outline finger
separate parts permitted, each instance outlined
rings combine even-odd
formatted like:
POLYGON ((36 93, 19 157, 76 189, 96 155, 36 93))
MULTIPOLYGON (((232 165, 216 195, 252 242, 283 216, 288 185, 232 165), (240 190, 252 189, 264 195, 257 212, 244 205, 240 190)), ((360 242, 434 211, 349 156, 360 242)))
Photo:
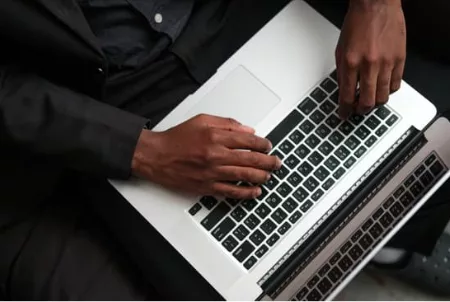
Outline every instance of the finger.
POLYGON ((268 152, 272 149, 272 145, 270 141, 264 138, 259 137, 253 134, 245 133, 233 133, 229 131, 223 130, 218 133, 217 139, 216 143, 222 144, 224 146, 231 149, 241 149, 254 151, 259 152, 264 152, 262 153, 268 152))
POLYGON ((228 198, 239 199, 253 199, 258 197, 262 193, 261 188, 254 186, 238 186, 231 184, 220 182, 216 182, 212 184, 212 195, 221 196, 228 198))
POLYGON ((383 105, 387 103, 389 99, 391 83, 392 67, 389 65, 384 65, 380 71, 378 75, 377 85, 376 92, 376 105, 383 105))
POLYGON ((254 129, 248 126, 242 125, 241 123, 236 120, 232 118, 227 118, 211 115, 202 114, 196 117, 202 121, 207 127, 210 127, 222 129, 229 131, 243 132, 252 134, 256 132, 255 131, 254 129))
POLYGON ((236 166, 253 168, 261 170, 270 171, 275 171, 281 168, 281 161, 278 157, 255 152, 242 151, 238 150, 233 150, 229 152, 221 159, 219 164, 232 166, 236 166))
POLYGON ((349 63, 341 63, 339 71, 340 86, 339 89, 339 114, 342 119, 347 119, 351 114, 353 110, 353 105, 355 101, 355 94, 357 85, 358 71, 357 66, 355 62, 349 63))
POLYGON ((390 87, 391 93, 399 90, 401 86, 401 82, 403 77, 405 62, 403 61, 399 62, 398 62, 392 72, 390 87))
POLYGON ((375 105, 376 101, 377 85, 379 69, 377 65, 369 63, 364 63, 361 71, 360 84, 360 93, 358 103, 356 107, 357 113, 362 115, 368 113, 375 105))
POLYGON ((253 168, 249 168, 236 166, 222 166, 216 170, 217 175, 217 181, 229 181, 227 182, 243 181, 254 184, 263 184, 269 180, 271 176, 268 171, 261 170, 253 168))

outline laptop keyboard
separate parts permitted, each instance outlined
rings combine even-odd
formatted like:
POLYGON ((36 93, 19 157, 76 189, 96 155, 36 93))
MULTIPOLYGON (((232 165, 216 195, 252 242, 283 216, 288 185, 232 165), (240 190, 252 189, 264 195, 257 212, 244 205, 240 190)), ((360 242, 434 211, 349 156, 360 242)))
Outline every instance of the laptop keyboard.
POLYGON ((342 121, 338 116, 338 90, 335 71, 314 89, 267 137, 272 143, 274 147, 271 154, 276 155, 284 162, 280 170, 274 172, 270 180, 262 186, 262 194, 255 200, 219 200, 210 196, 205 196, 188 211, 193 216, 203 209, 209 212, 199 223, 246 269, 251 269, 283 237, 325 196, 326 192, 333 188, 354 165, 398 122, 399 118, 388 106, 382 106, 363 116, 353 116, 347 121, 342 121))
POLYGON ((440 177, 446 169, 435 153, 432 153, 394 191, 372 215, 356 230, 352 233, 346 242, 342 244, 330 258, 318 270, 305 284, 297 293, 292 300, 305 300, 320 301, 325 300, 330 293, 343 281, 356 265, 358 265, 371 250, 383 239, 385 234, 393 228, 397 223, 403 217, 440 177))

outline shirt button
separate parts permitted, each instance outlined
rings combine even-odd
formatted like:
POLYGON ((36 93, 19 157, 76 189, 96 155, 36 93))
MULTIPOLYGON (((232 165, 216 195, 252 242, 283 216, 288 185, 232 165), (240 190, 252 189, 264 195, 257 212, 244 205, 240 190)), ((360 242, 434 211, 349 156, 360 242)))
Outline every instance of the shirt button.
POLYGON ((156 13, 158 14, 155 14, 154 18, 155 22, 159 24, 160 23, 162 23, 163 19, 162 15, 160 13, 156 13))
POLYGON ((104 72, 103 68, 99 67, 97 70, 100 74, 104 74, 104 72))

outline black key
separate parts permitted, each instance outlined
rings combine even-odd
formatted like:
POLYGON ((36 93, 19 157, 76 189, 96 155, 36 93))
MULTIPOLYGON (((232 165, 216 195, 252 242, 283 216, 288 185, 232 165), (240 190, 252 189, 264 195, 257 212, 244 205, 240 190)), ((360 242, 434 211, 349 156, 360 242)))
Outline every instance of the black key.
POLYGON ((251 256, 253 257, 251 257, 244 263, 244 267, 248 270, 252 267, 253 267, 253 266, 256 262, 257 261, 255 257, 251 256))
POLYGON ((290 169, 294 169, 300 162, 300 161, 296 156, 292 155, 290 155, 284 162, 290 169))
POLYGON ((421 181, 424 186, 427 187, 433 182, 434 178, 431 174, 430 172, 426 171, 420 178, 421 181))
POLYGON ((373 224, 373 220, 370 218, 363 224, 362 229, 363 231, 367 231, 373 224))
POLYGON ((362 125, 355 131, 355 135, 359 137, 361 140, 365 140, 368 136, 370 134, 370 130, 366 127, 363 125, 362 125))
POLYGON ((345 173, 345 169, 341 167, 333 173, 333 177, 337 180, 342 177, 345 173))
POLYGON ((308 135, 315 127, 309 120, 305 120, 300 126, 300 130, 301 130, 306 134, 308 135))
POLYGON ((228 252, 230 252, 238 245, 238 241, 232 236, 230 234, 222 243, 222 244, 228 252))
POLYGON ((425 164, 428 166, 430 166, 437 158, 435 154, 431 154, 425 161, 425 164))
POLYGON ((297 201, 301 203, 307 198, 309 194, 308 193, 304 188, 300 187, 295 191, 293 195, 297 200, 297 201))
POLYGON ((319 126, 316 131, 316 134, 323 139, 327 137, 331 132, 331 130, 324 124, 323 124, 319 126))
POLYGON ((320 85, 326 92, 331 93, 337 88, 337 84, 329 78, 326 78, 320 85))
POLYGON ((334 154, 335 155, 340 159, 343 161, 344 160, 349 156, 350 152, 345 146, 340 146, 336 151, 334 154))
POLYGON ((340 123, 341 123, 341 119, 334 114, 330 115, 325 122, 329 127, 333 129, 337 128, 340 123))
POLYGON ((255 255, 259 258, 263 257, 268 250, 268 247, 266 245, 262 245, 255 253, 255 255))
POLYGON ((300 210, 304 213, 306 213, 313 205, 313 203, 312 202, 308 200, 309 201, 304 202, 300 207, 300 210))
POLYGON ((415 177, 411 175, 405 182, 404 184, 406 188, 407 187, 408 187, 414 182, 415 178, 415 177))
POLYGON ((349 241, 347 241, 341 248, 340 250, 342 254, 344 254, 352 247, 352 243, 349 241))
POLYGON ((255 213, 262 219, 266 218, 270 213, 271 212, 270 208, 263 203, 256 208, 255 213))
POLYGON ((365 142, 365 145, 370 148, 371 147, 373 146, 377 139, 375 136, 371 135, 365 142))
POLYGON ((273 193, 266 199, 266 201, 272 208, 276 208, 278 205, 282 200, 277 194, 273 193))
POLYGON ((279 158, 281 160, 286 156, 280 152, 281 151, 275 150, 271 152, 270 155, 275 156, 279 158))
POLYGON ((285 220, 287 216, 286 212, 285 212, 280 208, 278 208, 271 216, 273 220, 279 224, 280 224, 285 220))
POLYGON ((355 152, 355 154, 354 152, 355 156, 359 158, 364 155, 364 154, 367 150, 367 148, 363 146, 360 146, 355 152))
POLYGON ((355 115, 350 116, 349 121, 356 126, 357 126, 363 122, 364 118, 364 116, 358 115, 355 114, 355 115))
POLYGON ((205 228, 207 231, 211 230, 214 226, 218 224, 219 222, 231 209, 226 203, 222 202, 202 220, 201 223, 205 228))
POLYGON ((416 197, 421 194, 424 189, 422 185, 417 181, 411 186, 411 188, 410 189, 413 195, 416 197))
POLYGON ((257 204, 258 204, 256 200, 245 200, 241 202, 242 207, 244 207, 247 211, 251 211, 254 207, 255 208, 257 204))
POLYGON ((304 288, 297 293, 296 297, 299 301, 303 300, 308 292, 308 290, 306 287, 304 288))
POLYGON ((336 252, 330 259, 330 265, 333 265, 337 263, 341 257, 341 254, 338 252, 336 252))
POLYGON ((265 234, 269 235, 276 229, 276 225, 271 219, 267 219, 262 223, 261 228, 265 234))
POLYGON ((319 183, 315 178, 311 176, 304 181, 303 185, 311 192, 315 190, 319 185, 319 183))
POLYGON ((327 115, 331 113, 335 110, 336 106, 328 100, 327 99, 320 107, 320 109, 327 115))
POLYGON ((294 145, 287 140, 286 140, 281 143, 281 145, 277 148, 280 150, 285 154, 287 155, 288 154, 294 149, 294 145))
POLYGON ((268 245, 272 247, 280 238, 280 236, 276 233, 274 233, 266 242, 268 245))
POLYGON ((386 210, 387 209, 394 203, 394 199, 393 197, 389 197, 386 201, 383 206, 386 210))
POLYGON ((330 97, 330 100, 335 103, 338 104, 339 100, 339 90, 335 91, 330 97))
POLYGON ((323 265, 318 272, 318 273, 320 277, 324 277, 329 270, 330 270, 331 266, 327 263, 323 265))
POLYGON ((283 197, 287 197, 292 191, 293 189, 286 183, 282 183, 277 189, 276 191, 283 197))
POLYGON ((380 137, 383 135, 384 135, 384 134, 388 129, 385 125, 381 125, 376 131, 375 134, 380 137))
POLYGON ((279 183, 279 181, 275 178, 271 177, 273 178, 271 178, 263 185, 266 187, 270 190, 273 190, 279 183))
POLYGON ((248 229, 244 226, 243 225, 239 225, 233 232, 233 235, 239 239, 241 242, 249 233, 248 229))
POLYGON ((340 162, 332 155, 326 160, 324 164, 329 170, 333 171, 339 166, 340 162))
POLYGON ((330 75, 330 77, 334 80, 335 80, 336 83, 337 81, 337 70, 334 70, 330 75))
POLYGON ((377 223, 369 230, 369 232, 375 240, 383 233, 383 229, 381 225, 377 223))
POLYGON ((344 144, 351 150, 354 150, 360 143, 359 139, 357 138, 353 135, 351 135, 345 142, 344 144))
POLYGON ((317 287, 322 294, 324 295, 332 288, 332 284, 327 278, 323 278, 319 283, 317 287))
POLYGON ((266 236, 259 230, 257 230, 251 234, 249 238, 251 242, 257 246, 259 246, 266 238, 266 236))
POLYGON ((332 133, 328 139, 336 146, 337 146, 344 140, 344 136, 342 134, 337 131, 336 131, 332 133))
POLYGON ((329 279, 333 282, 337 282, 342 276, 342 272, 340 271, 338 267, 334 267, 327 275, 329 279))
POLYGON ((370 129, 375 130, 380 124, 380 120, 374 116, 372 115, 365 121, 365 125, 367 125, 370 129))
POLYGON ((230 206, 231 205, 233 207, 237 206, 240 202, 240 200, 231 198, 226 198, 226 200, 230 206))
POLYGON ((306 115, 308 115, 315 109, 317 105, 311 98, 307 97, 302 103, 298 105, 298 109, 306 115))
POLYGON ((347 136, 348 135, 353 131, 355 127, 351 124, 349 122, 345 121, 344 123, 339 126, 340 131, 345 135, 347 136))
POLYGON ((257 218, 254 214, 250 214, 244 221, 245 225, 251 230, 255 229, 259 224, 261 222, 259 218, 257 218))
POLYGON ((347 256, 344 256, 343 259, 340 260, 338 266, 339 264, 340 269, 344 272, 348 270, 352 265, 353 263, 351 259, 347 256))
POLYGON ((313 166, 316 166, 320 164, 324 159, 324 158, 319 152, 315 151, 308 157, 308 159, 313 166))
POLYGON ((320 181, 324 181, 330 174, 330 173, 327 169, 322 166, 321 166, 314 172, 314 176, 318 178, 320 181))
POLYGON ((315 191, 311 197, 312 200, 316 202, 317 201, 322 197, 324 193, 322 189, 319 189, 315 191))
POLYGON ((309 301, 319 301, 323 300, 321 295, 318 291, 317 289, 314 289, 308 294, 307 299, 309 301))
POLYGON ((304 138, 305 137, 300 131, 296 130, 292 133, 291 133, 289 137, 291 141, 295 143, 295 144, 299 144, 304 138))
POLYGON ((422 165, 420 166, 415 170, 414 174, 416 177, 420 177, 420 176, 425 170, 426 169, 425 166, 422 165))
POLYGON ((303 119, 304 118, 302 114, 296 110, 294 110, 280 123, 279 123, 277 127, 271 131, 271 133, 266 137, 272 144, 274 146, 278 145, 279 142, 283 139, 284 139, 287 134, 300 123, 303 119))
POLYGON ((201 209, 202 208, 200 204, 198 203, 197 203, 189 209, 189 213, 193 216, 198 213, 201 209))
POLYGON ((233 255, 239 262, 243 262, 255 249, 255 247, 248 241, 246 241, 240 245, 233 254, 233 255))
POLYGON ((398 119, 399 118, 395 115, 391 115, 387 121, 386 120, 386 124, 389 126, 392 126, 398 119))
POLYGON ((350 249, 349 254, 352 259, 356 261, 363 253, 362 249, 357 245, 355 245, 350 249))
POLYGON ((235 222, 229 217, 227 217, 216 227, 212 233, 213 237, 220 241, 230 232, 236 226, 236 222, 235 222))
POLYGON ((295 224, 302 216, 302 214, 298 211, 296 211, 290 216, 289 221, 293 224, 295 224))
POLYGON ((288 213, 292 213, 298 206, 298 203, 295 201, 290 197, 285 201, 283 202, 282 206, 288 213))
POLYGON ((231 212, 231 216, 238 222, 240 222, 246 215, 246 213, 240 206, 236 208, 231 212))
POLYGON ((328 156, 334 149, 334 148, 329 142, 325 141, 318 148, 320 152, 326 156, 328 156))
POLYGON ((327 95, 321 88, 317 87, 311 94, 310 96, 315 100, 320 103, 321 102, 327 97, 327 95))
POLYGON ((402 213, 403 209, 402 205, 401 204, 397 202, 398 203, 394 203, 394 204, 390 209, 390 213, 395 217, 397 217, 402 213))
POLYGON ((218 202, 214 197, 210 196, 205 196, 200 199, 200 202, 206 209, 211 210, 218 202))
POLYGON ((320 279, 319 276, 313 276, 315 277, 311 278, 307 284, 307 286, 311 289, 318 283, 320 279))
POLYGON ((322 186, 322 188, 326 191, 328 190, 334 185, 335 181, 330 177, 330 178, 326 180, 322 186))
POLYGON ((316 135, 312 134, 305 140, 305 143, 312 149, 314 149, 320 142, 320 140, 316 135))
POLYGON ((292 175, 291 173, 287 179, 288 182, 295 188, 300 184, 303 179, 297 172, 293 172, 292 175))
POLYGON ((299 158, 303 159, 311 152, 309 148, 303 144, 302 144, 294 151, 295 153, 299 158))
POLYGON ((438 161, 437 161, 430 167, 430 171, 434 174, 432 175, 438 176, 444 169, 443 165, 438 161))
POLYGON ((276 175, 278 179, 282 180, 288 175, 290 171, 283 165, 284 166, 280 166, 282 167, 272 173, 276 175))
POLYGON ((402 185, 402 187, 400 187, 394 192, 393 196, 398 199, 405 191, 405 189, 402 185))
POLYGON ((373 239, 371 238, 369 234, 365 234, 359 241, 360 246, 364 249, 368 249, 371 245, 373 243, 373 239))
POLYGON ((392 216, 388 213, 386 213, 380 218, 380 222, 384 228, 388 228, 393 221, 394 220, 392 216))
POLYGON ((290 229, 291 225, 287 222, 285 222, 280 228, 279 226, 278 233, 281 235, 283 235, 290 229))
POLYGON ((375 113, 378 117, 382 120, 386 119, 390 114, 391 113, 390 110, 383 106, 382 106, 378 108, 375 113))
POLYGON ((351 238, 351 239, 353 242, 357 242, 361 237, 363 234, 364 233, 360 230, 357 230, 353 235, 351 238))
POLYGON ((400 201, 405 208, 409 206, 414 200, 413 196, 408 192, 407 192, 400 197, 400 201))
POLYGON ((305 161, 298 167, 298 171, 305 177, 309 175, 312 172, 313 168, 309 163, 305 161))
POLYGON ((380 208, 373 214, 373 218, 376 220, 378 220, 378 218, 380 218, 384 212, 382 208, 380 208))
POLYGON ((317 125, 318 125, 325 119, 325 115, 319 110, 315 110, 310 116, 310 119, 317 125))

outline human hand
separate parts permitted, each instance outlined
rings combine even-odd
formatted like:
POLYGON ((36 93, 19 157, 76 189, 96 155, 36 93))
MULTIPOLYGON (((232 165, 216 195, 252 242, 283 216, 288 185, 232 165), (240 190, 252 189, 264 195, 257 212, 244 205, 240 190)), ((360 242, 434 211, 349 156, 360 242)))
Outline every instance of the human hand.
POLYGON ((277 157, 264 154, 272 149, 270 141, 254 135, 254 130, 241 124, 234 120, 207 115, 199 115, 183 123, 164 132, 155 132, 143 130, 135 151, 132 167, 133 174, 173 190, 201 195, 208 195, 228 197, 236 199, 250 199, 261 195, 261 189, 257 186, 237 186, 232 182, 245 181, 256 185, 264 183, 269 179, 272 171, 280 168, 281 162, 277 157))
POLYGON ((350 0, 349 9, 345 18, 336 50, 336 60, 338 79, 340 90, 340 105, 339 112, 342 118, 347 119, 352 113, 367 114, 374 106, 385 104, 388 100, 391 93, 396 91, 400 88, 406 56, 406 28, 404 15, 401 4, 401 0, 350 0), (358 81, 360 86, 359 100, 355 95, 358 81))

